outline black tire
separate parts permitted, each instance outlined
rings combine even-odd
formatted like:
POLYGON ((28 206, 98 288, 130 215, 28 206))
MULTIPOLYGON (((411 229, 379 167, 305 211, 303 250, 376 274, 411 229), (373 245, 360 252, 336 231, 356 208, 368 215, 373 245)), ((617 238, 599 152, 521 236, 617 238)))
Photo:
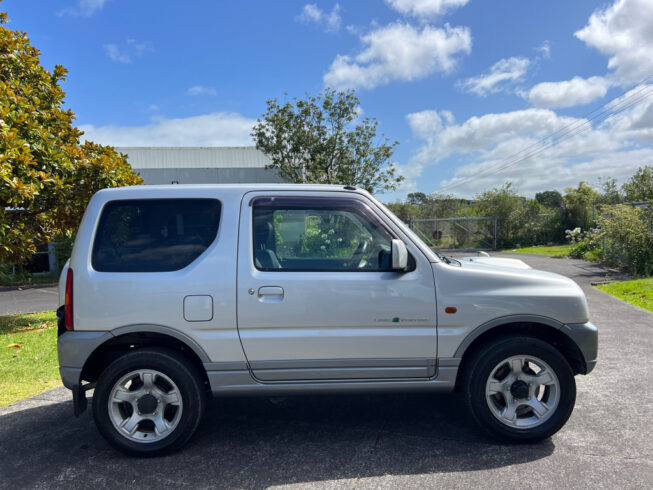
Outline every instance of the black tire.
MULTIPOLYGON (((576 385, 573 371, 564 356, 550 344, 536 338, 511 336, 497 339, 477 350, 467 365, 463 381, 463 385, 466 401, 472 415, 481 428, 494 437, 502 441, 528 443, 540 441, 553 435, 564 426, 573 411, 576 394, 576 385), (547 418, 534 427, 524 428, 513 427, 502 421, 491 411, 490 402, 486 396, 486 385, 494 369, 505 360, 515 356, 531 356, 545 362, 557 376, 559 396, 557 405, 552 413, 545 414, 547 418)), ((534 412, 525 407, 526 415, 535 416, 534 412)), ((497 399, 502 400, 504 395, 499 394, 497 399)))
POLYGON ((181 355, 172 350, 161 348, 142 348, 128 353, 113 361, 103 372, 98 380, 94 391, 92 409, 95 423, 100 433, 112 446, 129 455, 146 457, 163 455, 177 450, 187 443, 197 429, 204 412, 206 397, 206 392, 202 378, 196 367, 181 355), (181 396, 183 409, 173 430, 163 438, 154 442, 140 442, 129 439, 118 431, 111 419, 109 412, 109 398, 114 387, 126 374, 141 369, 151 369, 162 373, 175 383, 181 396))

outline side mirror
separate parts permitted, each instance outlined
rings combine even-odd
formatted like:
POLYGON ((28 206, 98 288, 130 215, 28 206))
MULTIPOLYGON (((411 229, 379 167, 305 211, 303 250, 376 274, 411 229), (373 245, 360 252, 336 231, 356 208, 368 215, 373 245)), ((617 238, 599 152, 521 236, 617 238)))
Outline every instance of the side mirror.
POLYGON ((406 269, 408 264, 408 254, 405 243, 402 241, 397 239, 393 239, 391 243, 391 249, 392 269, 395 270, 402 271, 406 269))

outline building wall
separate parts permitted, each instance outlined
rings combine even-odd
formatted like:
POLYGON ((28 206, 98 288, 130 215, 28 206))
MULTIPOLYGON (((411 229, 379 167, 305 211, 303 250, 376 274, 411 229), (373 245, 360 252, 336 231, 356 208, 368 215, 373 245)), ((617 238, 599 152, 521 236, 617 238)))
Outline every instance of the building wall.
POLYGON ((146 184, 152 185, 177 183, 182 184, 232 183, 278 183, 285 182, 276 171, 263 168, 172 168, 168 169, 133 169, 144 179, 146 184))
POLYGON ((224 183, 272 183, 283 182, 277 171, 264 168, 270 163, 269 158, 254 147, 117 147, 117 151, 128 155, 128 161, 134 170, 141 175, 146 184, 164 184, 177 183, 181 184, 224 183))

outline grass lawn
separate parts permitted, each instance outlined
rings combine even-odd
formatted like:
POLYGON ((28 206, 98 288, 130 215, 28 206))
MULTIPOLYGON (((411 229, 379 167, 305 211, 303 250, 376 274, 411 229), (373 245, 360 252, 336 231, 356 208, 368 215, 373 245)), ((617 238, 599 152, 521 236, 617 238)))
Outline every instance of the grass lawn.
POLYGON ((532 254, 537 254, 546 255, 552 257, 567 257, 570 251, 571 245, 566 244, 564 245, 542 246, 537 246, 515 249, 508 249, 503 251, 508 252, 512 252, 532 254))
POLYGON ((612 283, 596 286, 600 289, 618 298, 647 310, 653 312, 653 278, 643 279, 612 283))
POLYGON ((57 335, 56 316, 55 312, 44 312, 35 314, 0 316, 0 407, 7 406, 14 402, 37 394, 57 386, 61 383, 59 376, 56 346, 57 335))

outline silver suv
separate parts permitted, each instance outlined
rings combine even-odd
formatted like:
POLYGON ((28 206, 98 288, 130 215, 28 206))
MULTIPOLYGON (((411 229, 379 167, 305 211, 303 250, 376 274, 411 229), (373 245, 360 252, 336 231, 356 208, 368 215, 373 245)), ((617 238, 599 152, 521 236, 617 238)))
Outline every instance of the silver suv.
POLYGON ((250 394, 270 395, 325 392, 432 391, 462 390, 475 420, 492 435, 505 440, 534 441, 551 436, 565 424, 575 404, 575 374, 587 374, 594 368, 597 356, 597 330, 589 321, 586 299, 575 282, 555 274, 534 270, 519 260, 483 257, 456 260, 436 254, 369 193, 349 187, 305 185, 174 185, 102 190, 92 198, 80 227, 71 258, 61 275, 58 349, 62 383, 72 391, 76 416, 86 408, 86 392, 94 387, 92 409, 99 432, 118 449, 135 455, 158 454, 177 449, 187 442, 198 426, 207 396, 250 394))

